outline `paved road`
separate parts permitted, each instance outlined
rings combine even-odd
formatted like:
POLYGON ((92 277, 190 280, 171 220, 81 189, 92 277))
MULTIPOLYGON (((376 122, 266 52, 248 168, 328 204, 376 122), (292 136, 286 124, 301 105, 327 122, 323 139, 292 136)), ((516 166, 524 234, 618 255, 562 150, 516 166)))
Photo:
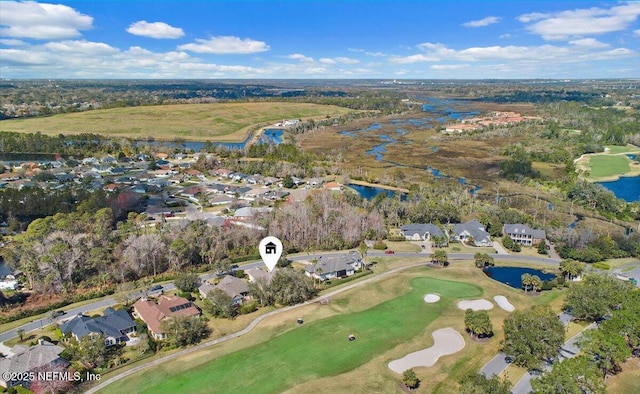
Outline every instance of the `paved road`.
MULTIPOLYGON (((248 326, 239 331, 214 340, 208 341, 172 354, 135 367, 110 378, 93 387, 85 392, 85 394, 92 394, 119 380, 136 373, 142 370, 156 365, 163 364, 171 360, 207 347, 221 343, 248 333, 254 329, 258 323, 267 318, 297 308, 324 300, 343 292, 386 277, 400 271, 428 264, 424 262, 396 268, 374 276, 361 281, 356 282, 301 304, 290 306, 273 311, 258 317, 252 321, 248 326)), ((300 256, 306 258, 306 256, 300 256)))

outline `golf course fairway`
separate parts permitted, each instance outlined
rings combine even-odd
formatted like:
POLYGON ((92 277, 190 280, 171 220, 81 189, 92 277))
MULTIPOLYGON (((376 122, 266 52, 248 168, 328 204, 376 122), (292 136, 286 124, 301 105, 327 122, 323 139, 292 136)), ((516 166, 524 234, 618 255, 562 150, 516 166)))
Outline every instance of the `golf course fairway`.
POLYGON ((427 326, 438 318, 446 308, 455 307, 453 302, 458 299, 482 296, 482 291, 480 287, 466 283, 442 280, 425 277, 411 279, 411 290, 407 293, 360 312, 334 316, 316 321, 310 321, 292 330, 263 343, 226 355, 186 370, 180 358, 126 378, 106 387, 101 393, 240 393, 272 393, 281 392, 298 384, 328 376, 334 376, 350 371, 424 331, 427 326), (423 301, 424 293, 439 293, 441 301, 431 305, 423 301), (354 341, 347 340, 351 333, 357 337, 354 341))

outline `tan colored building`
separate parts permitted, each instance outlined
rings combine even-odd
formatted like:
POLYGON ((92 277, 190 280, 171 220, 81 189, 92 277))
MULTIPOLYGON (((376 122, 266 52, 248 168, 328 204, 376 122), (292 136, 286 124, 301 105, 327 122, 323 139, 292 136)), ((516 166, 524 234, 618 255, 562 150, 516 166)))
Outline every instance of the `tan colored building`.
POLYGON ((163 321, 176 316, 200 316, 201 312, 192 302, 184 298, 176 296, 172 297, 161 295, 157 303, 144 297, 139 300, 133 305, 134 311, 134 317, 139 318, 146 323, 151 334, 156 340, 164 340, 167 336, 161 325, 163 321))

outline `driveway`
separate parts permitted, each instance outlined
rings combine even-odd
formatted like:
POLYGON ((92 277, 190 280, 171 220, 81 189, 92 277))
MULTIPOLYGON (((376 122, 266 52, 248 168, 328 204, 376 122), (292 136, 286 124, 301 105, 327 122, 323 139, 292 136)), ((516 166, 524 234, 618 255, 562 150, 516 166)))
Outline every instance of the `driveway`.
POLYGON ((493 358, 488 362, 481 368, 480 373, 489 378, 495 375, 498 375, 510 364, 505 361, 506 354, 500 352, 493 358))
POLYGON ((492 246, 496 251, 497 254, 502 255, 507 255, 509 254, 503 246, 497 241, 493 241, 492 246))

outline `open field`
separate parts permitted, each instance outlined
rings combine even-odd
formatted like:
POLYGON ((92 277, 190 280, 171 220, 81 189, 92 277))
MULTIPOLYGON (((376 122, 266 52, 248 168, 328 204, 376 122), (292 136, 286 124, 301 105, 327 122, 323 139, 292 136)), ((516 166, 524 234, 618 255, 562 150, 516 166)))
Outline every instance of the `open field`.
POLYGON ((591 157, 590 162, 591 169, 590 178, 599 179, 627 173, 630 171, 629 160, 625 155, 598 155, 591 157))
MULTIPOLYGON (((469 263, 458 262, 446 269, 412 269, 333 297, 329 305, 308 305, 263 321, 252 333, 210 348, 201 350, 110 385, 100 392, 155 392, 159 389, 170 392, 179 387, 181 391, 206 392, 215 386, 217 392, 275 392, 281 392, 289 388, 290 392, 353 392, 354 386, 363 392, 397 392, 399 377, 387 368, 387 362, 432 344, 431 332, 439 328, 450 326, 463 333, 463 312, 455 308, 455 300, 465 298, 492 297, 498 294, 504 294, 517 309, 540 303, 558 303, 562 292, 556 290, 534 298, 490 279, 469 263), (437 292, 443 297, 439 303, 428 304, 423 301, 424 293, 437 292), (296 316, 305 320, 303 327, 295 324, 296 316), (356 342, 347 342, 348 334, 356 334, 356 342)), ((490 313, 496 335, 491 341, 480 343, 466 339, 467 345, 461 352, 444 357, 431 367, 415 369, 423 383, 418 392, 455 392, 458 380, 470 371, 477 370, 497 352, 502 332, 502 321, 509 314, 495 307, 490 313)), ((380 258, 385 266, 397 266, 407 263, 397 258, 380 258)))
POLYGON ((335 116, 354 111, 343 107, 300 103, 274 102, 250 103, 185 104, 118 108, 56 115, 48 117, 13 119, 2 121, 0 131, 39 132, 50 135, 67 134, 94 133, 114 137, 122 137, 138 139, 145 139, 149 137, 160 140, 172 140, 176 139, 204 141, 208 140, 237 142, 245 139, 250 131, 287 119, 312 118, 323 118, 327 116, 335 116))

